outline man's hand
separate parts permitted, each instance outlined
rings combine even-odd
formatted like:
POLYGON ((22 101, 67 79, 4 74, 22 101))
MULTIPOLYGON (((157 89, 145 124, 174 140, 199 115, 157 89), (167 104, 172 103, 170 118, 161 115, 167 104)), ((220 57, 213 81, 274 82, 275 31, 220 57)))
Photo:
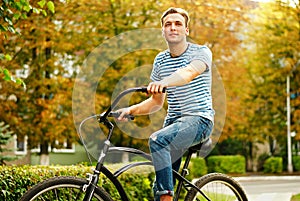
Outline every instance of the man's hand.
POLYGON ((150 97, 140 103, 133 105, 129 106, 131 107, 122 108, 116 111, 116 112, 120 113, 120 116, 116 119, 119 121, 127 121, 129 120, 125 117, 129 115, 135 116, 142 115, 147 115, 155 112, 162 108, 165 98, 166 95, 164 90, 167 86, 164 82, 160 81, 161 82, 153 82, 148 85, 147 90, 149 94, 153 94, 150 97))
POLYGON ((116 111, 116 112, 120 113, 119 117, 117 119, 118 121, 127 122, 128 120, 129 119, 124 116, 129 115, 131 114, 130 107, 126 107, 128 108, 122 108, 116 111))
POLYGON ((162 81, 156 81, 158 82, 153 82, 149 83, 148 88, 147 86, 148 93, 152 94, 163 93, 164 88, 168 87, 168 84, 166 82, 162 81))

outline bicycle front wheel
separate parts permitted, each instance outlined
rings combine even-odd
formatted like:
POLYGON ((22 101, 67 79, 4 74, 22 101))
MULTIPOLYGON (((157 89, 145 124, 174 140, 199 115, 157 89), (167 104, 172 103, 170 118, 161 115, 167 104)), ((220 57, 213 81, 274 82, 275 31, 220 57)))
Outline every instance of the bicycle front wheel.
MULTIPOLYGON (((237 181, 234 180, 230 177, 224 174, 218 173, 211 173, 200 178, 195 184, 211 201, 247 201, 247 197, 244 191, 237 181)), ((185 198, 185 201, 194 201, 192 200, 206 201, 208 200, 199 192, 195 189, 191 188, 188 192, 185 198)))
MULTIPOLYGON (((84 199, 85 193, 83 190, 83 186, 89 182, 84 179, 73 177, 68 177, 62 176, 60 177, 54 177, 37 184, 28 191, 21 197, 20 201, 80 201, 84 199)), ((102 188, 98 187, 95 191, 92 201, 111 201, 113 200, 106 191, 102 188)))

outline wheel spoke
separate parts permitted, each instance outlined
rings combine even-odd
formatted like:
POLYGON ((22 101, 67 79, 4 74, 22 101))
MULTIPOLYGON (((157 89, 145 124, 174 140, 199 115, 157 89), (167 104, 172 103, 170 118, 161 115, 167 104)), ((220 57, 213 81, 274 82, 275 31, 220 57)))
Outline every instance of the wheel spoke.
MULTIPOLYGON (((82 201, 86 192, 82 192, 82 188, 88 181, 80 178, 70 177, 55 177, 38 184, 32 188, 24 194, 20 201, 82 201)), ((112 201, 109 195, 104 189, 100 188, 96 188, 92 201, 112 201)))
MULTIPOLYGON (((247 198, 245 193, 242 188, 236 181, 229 177, 223 174, 217 173, 211 173, 213 174, 209 174, 202 177, 196 182, 196 186, 212 201, 247 201, 247 198)), ((185 199, 185 201, 199 200, 200 201, 208 200, 204 198, 204 196, 195 189, 191 189, 188 193, 185 199)))

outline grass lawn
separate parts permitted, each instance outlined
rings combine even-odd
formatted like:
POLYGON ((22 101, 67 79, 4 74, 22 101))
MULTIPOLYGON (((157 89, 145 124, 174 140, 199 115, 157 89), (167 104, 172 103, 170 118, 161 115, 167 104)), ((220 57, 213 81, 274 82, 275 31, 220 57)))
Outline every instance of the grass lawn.
POLYGON ((293 196, 292 195, 291 201, 300 201, 300 194, 298 194, 293 196))

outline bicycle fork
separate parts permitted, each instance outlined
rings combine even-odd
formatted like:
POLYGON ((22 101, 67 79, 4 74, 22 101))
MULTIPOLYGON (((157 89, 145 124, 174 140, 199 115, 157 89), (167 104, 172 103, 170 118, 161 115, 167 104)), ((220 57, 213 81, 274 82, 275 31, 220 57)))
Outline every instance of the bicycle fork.
POLYGON ((83 191, 86 192, 83 201, 90 201, 92 198, 94 194, 95 189, 99 179, 99 174, 97 174, 93 173, 95 174, 91 174, 87 175, 90 177, 87 179, 89 182, 89 183, 84 185, 83 187, 83 191))
POLYGON ((104 143, 104 147, 101 152, 100 156, 93 174, 88 174, 88 184, 85 184, 83 187, 83 191, 86 192, 83 201, 90 201, 92 198, 94 194, 95 189, 99 180, 100 175, 100 171, 103 165, 105 157, 109 149, 110 145, 110 141, 108 140, 107 139, 104 143))
POLYGON ((104 146, 99 157, 96 167, 93 174, 89 174, 88 182, 89 183, 83 186, 83 191, 86 191, 86 193, 83 201, 90 201, 92 198, 94 194, 95 189, 99 180, 100 174, 100 170, 102 169, 104 162, 104 161, 109 150, 110 145, 110 141, 114 127, 114 125, 104 117, 99 116, 98 122, 103 124, 109 129, 109 133, 107 139, 104 143, 104 146))

